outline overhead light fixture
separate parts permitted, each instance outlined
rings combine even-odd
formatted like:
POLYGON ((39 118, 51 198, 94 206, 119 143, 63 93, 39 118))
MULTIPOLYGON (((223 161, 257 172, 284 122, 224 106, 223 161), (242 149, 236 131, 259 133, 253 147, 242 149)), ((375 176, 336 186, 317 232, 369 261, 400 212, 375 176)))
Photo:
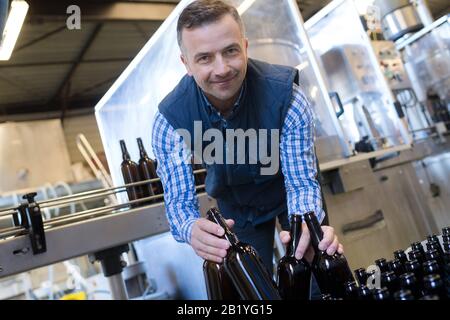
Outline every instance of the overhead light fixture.
POLYGON ((12 0, 11 7, 9 13, 3 33, 0 44, 0 60, 9 60, 19 35, 27 13, 29 6, 27 2, 22 0, 12 0))

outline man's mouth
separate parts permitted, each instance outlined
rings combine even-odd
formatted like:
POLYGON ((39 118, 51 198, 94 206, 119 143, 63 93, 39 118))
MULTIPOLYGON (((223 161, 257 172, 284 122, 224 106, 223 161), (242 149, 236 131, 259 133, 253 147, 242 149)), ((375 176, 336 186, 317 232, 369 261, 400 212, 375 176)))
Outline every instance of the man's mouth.
POLYGON ((222 85, 230 83, 230 82, 236 78, 237 74, 235 75, 234 75, 225 79, 217 81, 212 81, 213 84, 222 85))

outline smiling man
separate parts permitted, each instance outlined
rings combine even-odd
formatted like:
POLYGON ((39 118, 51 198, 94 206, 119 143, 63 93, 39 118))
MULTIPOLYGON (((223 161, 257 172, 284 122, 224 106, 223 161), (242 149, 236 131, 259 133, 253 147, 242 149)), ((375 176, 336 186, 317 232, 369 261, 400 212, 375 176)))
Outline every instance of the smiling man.
MULTIPOLYGON (((181 138, 176 130, 185 129, 194 137, 194 123, 199 120, 202 124, 202 130, 217 129, 224 133, 228 130, 277 130, 281 132, 277 147, 280 155, 281 168, 271 175, 261 174, 262 163, 206 163, 206 192, 216 199, 222 213, 241 241, 251 244, 259 253, 268 269, 272 273, 273 242, 276 218, 294 214, 300 215, 313 210, 322 221, 325 215, 322 206, 320 186, 316 178, 317 172, 313 141, 313 116, 311 108, 297 83, 297 70, 291 67, 275 65, 247 58, 248 41, 245 37, 243 24, 236 9, 219 0, 198 0, 186 7, 179 17, 177 29, 182 61, 188 72, 170 94, 160 103, 154 126, 152 141, 158 164, 158 173, 164 186, 166 211, 172 233, 177 241, 189 243, 200 257, 221 263, 230 244, 219 237, 225 232, 215 224, 200 217, 191 165, 178 161, 181 152, 176 147, 181 138)), ((319 247, 331 254, 337 251, 342 253, 343 249, 331 227, 323 226, 324 237, 319 247)), ((305 228, 295 255, 300 258, 311 253, 309 234, 305 228)), ((250 154, 251 149, 245 148, 244 159, 255 158, 261 160, 258 155, 250 154)), ((289 241, 289 233, 283 230, 280 237, 285 244, 289 241)), ((208 144, 204 142, 192 141, 201 144, 204 151, 208 144)))

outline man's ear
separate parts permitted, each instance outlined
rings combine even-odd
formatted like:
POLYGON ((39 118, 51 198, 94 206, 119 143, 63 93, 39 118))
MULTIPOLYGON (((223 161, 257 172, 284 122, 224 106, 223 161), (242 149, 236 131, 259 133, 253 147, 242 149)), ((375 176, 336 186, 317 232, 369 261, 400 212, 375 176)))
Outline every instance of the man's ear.
POLYGON ((180 58, 185 67, 187 71, 187 74, 190 76, 192 76, 192 72, 191 72, 188 64, 187 61, 186 57, 183 54, 183 52, 180 56, 180 58))

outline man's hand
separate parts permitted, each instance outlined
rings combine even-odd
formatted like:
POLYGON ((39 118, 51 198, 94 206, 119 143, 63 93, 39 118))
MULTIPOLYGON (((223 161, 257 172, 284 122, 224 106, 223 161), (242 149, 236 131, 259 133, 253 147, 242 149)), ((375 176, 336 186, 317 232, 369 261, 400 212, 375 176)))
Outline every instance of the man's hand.
MULTIPOLYGON (((226 255, 230 245, 228 241, 220 238, 224 235, 224 230, 219 225, 204 218, 200 218, 193 224, 191 238, 191 245, 198 256, 202 257, 203 259, 219 263, 221 263, 226 255)), ((234 224, 233 220, 230 219, 225 221, 231 229, 234 224)))
MULTIPOLYGON (((327 226, 322 226, 323 234, 323 238, 319 245, 319 249, 326 252, 330 255, 334 254, 336 251, 343 255, 344 251, 343 245, 339 243, 338 239, 334 232, 334 228, 327 226)), ((309 231, 305 223, 302 223, 302 232, 299 243, 297 247, 295 254, 296 259, 301 260, 304 256, 307 261, 311 263, 314 256, 314 252, 311 244, 310 243, 310 236, 309 231)), ((280 231, 280 238, 283 244, 287 245, 290 240, 290 232, 286 231, 280 231)))

